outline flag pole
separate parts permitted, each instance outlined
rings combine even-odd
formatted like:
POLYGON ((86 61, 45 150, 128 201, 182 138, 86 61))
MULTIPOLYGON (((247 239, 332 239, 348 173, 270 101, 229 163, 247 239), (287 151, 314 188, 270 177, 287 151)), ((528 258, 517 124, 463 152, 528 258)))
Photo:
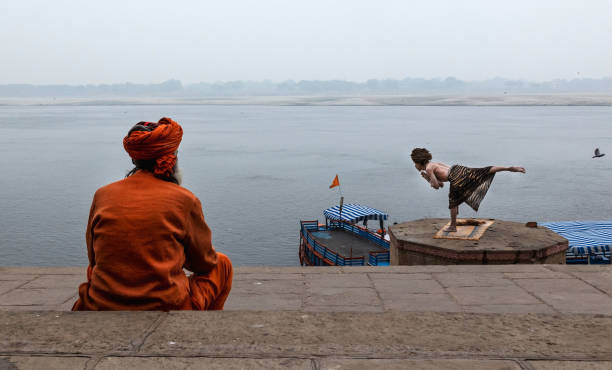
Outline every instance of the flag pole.
POLYGON ((344 198, 341 191, 341 186, 339 183, 338 187, 340 195, 340 200, 339 213, 340 221, 342 221, 342 213, 344 198))

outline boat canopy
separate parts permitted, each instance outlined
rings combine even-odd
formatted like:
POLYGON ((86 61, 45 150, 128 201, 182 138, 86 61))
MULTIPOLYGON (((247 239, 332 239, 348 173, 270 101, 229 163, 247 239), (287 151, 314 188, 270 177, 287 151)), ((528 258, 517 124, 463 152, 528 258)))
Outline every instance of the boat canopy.
POLYGON ((579 254, 584 254, 585 252, 594 253, 609 251, 612 244, 612 221, 569 221, 565 222, 554 222, 540 224, 546 227, 567 239, 568 239, 569 251, 579 254))
POLYGON ((326 209, 323 213, 326 218, 333 220, 340 220, 355 223, 365 220, 387 220, 388 215, 380 211, 373 208, 357 204, 345 204, 342 208, 342 212, 340 216, 340 206, 336 206, 326 209))

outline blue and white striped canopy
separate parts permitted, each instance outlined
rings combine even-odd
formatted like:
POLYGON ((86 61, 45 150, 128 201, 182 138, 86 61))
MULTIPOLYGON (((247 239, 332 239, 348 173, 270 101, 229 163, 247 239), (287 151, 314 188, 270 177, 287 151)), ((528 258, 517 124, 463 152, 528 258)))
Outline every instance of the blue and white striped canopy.
POLYGON ((341 220, 356 223, 365 220, 387 220, 388 215, 376 209, 356 204, 344 204, 342 210, 342 214, 339 213, 339 206, 335 206, 325 210, 323 213, 326 218, 334 220, 341 220))
POLYGON ((566 222, 559 222, 543 223, 542 225, 568 239, 569 247, 568 252, 576 254, 585 254, 585 252, 594 253, 600 253, 604 251, 609 251, 612 244, 612 221, 570 221, 566 222))

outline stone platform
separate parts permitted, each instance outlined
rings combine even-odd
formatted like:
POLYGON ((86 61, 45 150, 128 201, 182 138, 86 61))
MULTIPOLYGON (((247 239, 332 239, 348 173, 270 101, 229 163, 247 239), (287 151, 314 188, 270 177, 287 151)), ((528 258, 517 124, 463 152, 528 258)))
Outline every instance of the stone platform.
POLYGON ((390 265, 441 265, 464 264, 564 264, 568 241, 564 238, 548 229, 543 227, 530 228, 521 223, 497 220, 488 228, 479 240, 463 240, 437 239, 433 236, 449 222, 448 218, 442 219, 424 219, 406 222, 389 227, 390 242, 390 265))
POLYGON ((76 295, 76 287, 85 277, 85 268, 0 268, 0 369, 184 369, 188 368, 251 369, 362 369, 379 368, 402 369, 612 369, 612 266, 522 265, 448 266, 336 267, 238 267, 236 271, 233 289, 224 312, 67 312, 76 295))

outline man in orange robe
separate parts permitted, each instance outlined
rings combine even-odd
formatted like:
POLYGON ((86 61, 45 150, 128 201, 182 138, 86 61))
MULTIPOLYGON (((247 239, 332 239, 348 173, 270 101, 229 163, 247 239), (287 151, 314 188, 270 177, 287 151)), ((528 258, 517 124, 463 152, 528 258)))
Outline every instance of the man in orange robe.
POLYGON ((233 272, 229 257, 215 251, 211 241, 211 231, 205 221, 200 200, 188 190, 181 187, 176 154, 182 138, 182 127, 169 118, 163 118, 158 122, 141 122, 133 127, 123 141, 124 147, 132 158, 135 167, 124 179, 98 189, 94 196, 88 222, 86 236, 89 264, 87 272, 87 281, 79 286, 79 298, 73 307, 74 311, 83 310, 222 310, 231 288, 233 272), (189 277, 185 274, 183 268, 193 272, 189 277))

